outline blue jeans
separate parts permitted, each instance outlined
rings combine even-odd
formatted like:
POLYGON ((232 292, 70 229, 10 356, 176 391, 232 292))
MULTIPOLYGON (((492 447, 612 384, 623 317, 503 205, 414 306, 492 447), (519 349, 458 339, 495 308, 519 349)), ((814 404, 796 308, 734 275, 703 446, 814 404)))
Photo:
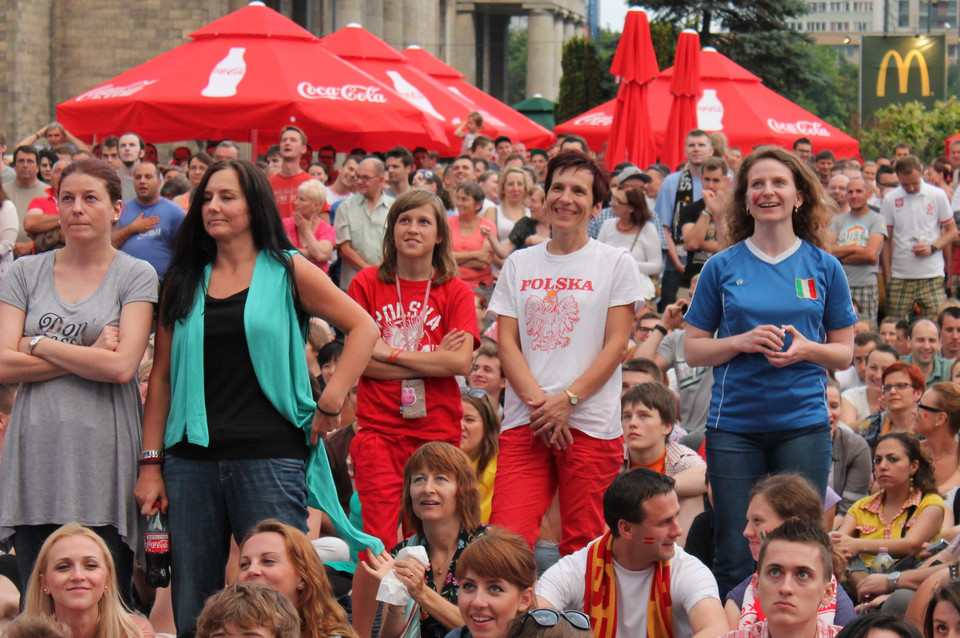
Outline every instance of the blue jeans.
POLYGON ((170 503, 168 513, 171 540, 172 598, 174 615, 179 638, 191 638, 195 634, 196 620, 207 597, 224 587, 224 572, 229 554, 231 533, 239 544, 247 531, 264 519, 274 518, 306 532, 307 498, 304 462, 292 459, 254 459, 211 461, 197 461, 168 456, 162 473, 170 503))
POLYGON ((754 563, 747 541, 742 535, 746 520, 750 491, 758 480, 767 475, 782 472, 796 472, 810 480, 822 496, 825 492, 830 465, 832 461, 832 447, 829 422, 803 428, 755 434, 737 433, 708 428, 706 432, 707 468, 712 489, 715 512, 715 532, 716 554, 713 571, 723 600, 728 591, 740 583, 754 571, 754 563))

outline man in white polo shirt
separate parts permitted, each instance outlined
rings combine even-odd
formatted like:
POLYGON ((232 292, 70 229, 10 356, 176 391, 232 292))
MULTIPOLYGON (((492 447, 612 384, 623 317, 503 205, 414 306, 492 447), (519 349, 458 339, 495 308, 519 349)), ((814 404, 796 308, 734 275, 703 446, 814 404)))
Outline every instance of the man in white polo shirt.
POLYGON ((895 168, 900 186, 885 194, 880 212, 887 226, 889 237, 883 248, 883 269, 889 283, 886 299, 886 316, 902 317, 913 313, 914 304, 918 304, 923 317, 935 319, 939 308, 945 300, 944 283, 944 260, 942 250, 950 245, 957 236, 957 230, 950 204, 943 190, 921 181, 922 165, 916 157, 909 155, 897 161, 895 168))

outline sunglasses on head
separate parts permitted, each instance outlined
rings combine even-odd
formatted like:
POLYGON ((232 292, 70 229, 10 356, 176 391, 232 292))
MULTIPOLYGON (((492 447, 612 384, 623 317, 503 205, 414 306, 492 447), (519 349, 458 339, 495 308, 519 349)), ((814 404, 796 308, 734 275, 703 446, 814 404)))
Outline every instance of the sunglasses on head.
POLYGON ((485 398, 487 396, 487 392, 481 388, 473 388, 461 387, 461 396, 468 396, 479 399, 485 398))
POLYGON ((419 170, 419 175, 421 179, 428 180, 433 180, 436 174, 431 170, 419 170))
POLYGON ((576 629, 587 631, 591 630, 590 618, 584 613, 572 610, 560 611, 548 608, 540 608, 527 611, 517 625, 515 630, 510 632, 510 636, 514 637, 522 634, 523 628, 526 622, 531 618, 539 627, 552 627, 558 624, 562 618, 576 629))

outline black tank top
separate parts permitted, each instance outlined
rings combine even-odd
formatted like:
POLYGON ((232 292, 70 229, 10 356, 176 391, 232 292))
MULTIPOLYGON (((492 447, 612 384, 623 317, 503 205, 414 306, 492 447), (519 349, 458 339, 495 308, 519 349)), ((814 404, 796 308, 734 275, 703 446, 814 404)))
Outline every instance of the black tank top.
POLYGON ((309 451, 304 432, 285 419, 273 406, 262 391, 255 374, 244 330, 243 315, 248 289, 225 299, 215 299, 207 296, 204 319, 204 365, 205 401, 210 442, 207 448, 184 442, 174 445, 169 452, 179 457, 194 460, 223 460, 265 458, 291 458, 307 461, 309 451))

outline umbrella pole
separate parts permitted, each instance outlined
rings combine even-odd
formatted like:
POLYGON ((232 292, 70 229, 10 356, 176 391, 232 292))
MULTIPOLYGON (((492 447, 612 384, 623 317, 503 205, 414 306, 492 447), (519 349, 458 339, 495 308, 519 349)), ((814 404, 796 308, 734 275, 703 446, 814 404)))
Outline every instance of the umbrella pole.
POLYGON ((251 149, 251 154, 250 161, 256 163, 257 156, 258 150, 258 129, 251 129, 250 135, 251 149))

